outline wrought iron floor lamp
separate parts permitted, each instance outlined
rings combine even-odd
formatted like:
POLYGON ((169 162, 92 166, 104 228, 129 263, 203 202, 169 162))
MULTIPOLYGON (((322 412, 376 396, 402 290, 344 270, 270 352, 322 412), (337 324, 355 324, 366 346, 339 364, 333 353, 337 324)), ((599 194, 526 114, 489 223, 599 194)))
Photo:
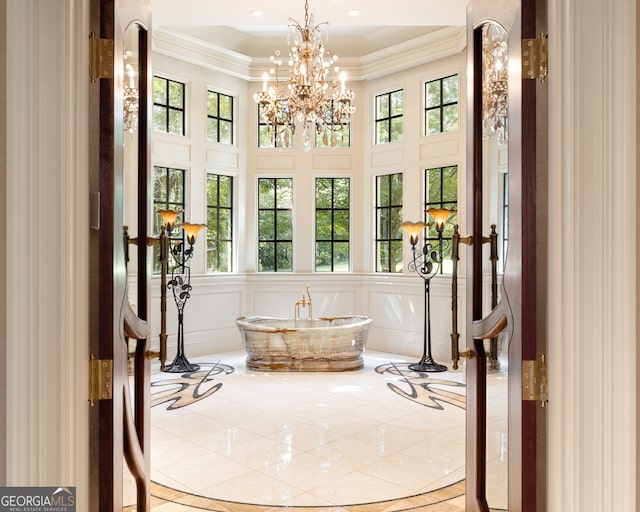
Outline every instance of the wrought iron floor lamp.
POLYGON ((443 240, 443 233, 446 221, 455 212, 445 209, 430 209, 426 211, 435 219, 435 228, 438 235, 437 243, 433 243, 425 237, 422 248, 418 247, 420 232, 429 227, 429 223, 404 221, 401 226, 408 231, 412 252, 412 259, 407 268, 422 278, 424 282, 424 319, 423 342, 423 354, 419 362, 408 365, 411 370, 425 372, 442 372, 447 370, 447 366, 436 363, 433 358, 431 348, 430 292, 430 281, 438 272, 442 263, 441 251, 443 240))
POLYGON ((168 210, 161 210, 157 212, 162 216, 163 224, 160 236, 158 240, 160 247, 161 279, 161 320, 160 349, 161 371, 173 373, 184 373, 196 371, 200 368, 197 364, 190 363, 185 355, 184 346, 184 308, 189 297, 192 286, 190 282, 190 267, 187 262, 193 257, 195 243, 199 232, 206 225, 183 222, 180 226, 184 231, 188 244, 187 248, 182 240, 171 245, 170 235, 180 211, 168 210), (171 289, 178 312, 177 353, 172 363, 165 367, 167 334, 166 329, 166 289, 171 289), (167 281, 169 265, 169 253, 173 261, 171 268, 171 279, 167 281))

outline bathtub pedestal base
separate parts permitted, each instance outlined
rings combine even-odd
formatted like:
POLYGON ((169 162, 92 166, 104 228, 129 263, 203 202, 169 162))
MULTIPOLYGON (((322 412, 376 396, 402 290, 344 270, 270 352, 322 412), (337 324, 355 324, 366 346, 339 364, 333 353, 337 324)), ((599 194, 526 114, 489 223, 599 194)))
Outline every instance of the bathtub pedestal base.
POLYGON ((326 372, 349 371, 360 370, 365 366, 362 357, 347 359, 304 359, 282 358, 269 358, 265 359, 253 357, 247 357, 246 364, 248 369, 256 371, 277 371, 284 372, 288 371, 295 372, 326 372))

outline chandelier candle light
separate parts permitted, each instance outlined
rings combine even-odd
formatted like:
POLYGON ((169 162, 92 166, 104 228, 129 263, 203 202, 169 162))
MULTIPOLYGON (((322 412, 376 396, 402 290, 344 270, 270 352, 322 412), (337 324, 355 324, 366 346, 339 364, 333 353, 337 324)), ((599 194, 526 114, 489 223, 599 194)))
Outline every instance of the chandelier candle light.
POLYGON ((340 71, 336 63, 338 56, 325 50, 322 31, 322 26, 328 26, 328 21, 315 25, 313 14, 308 14, 308 0, 305 0, 305 14, 304 25, 289 17, 289 34, 287 40, 289 46, 289 80, 286 89, 278 81, 278 70, 282 63, 279 50, 270 59, 273 65, 269 72, 275 77, 272 87, 268 84, 269 75, 264 73, 262 91, 254 93, 254 100, 259 105, 261 120, 266 123, 270 129, 276 130, 276 137, 280 137, 283 145, 289 145, 289 133, 294 134, 297 123, 301 125, 304 151, 310 151, 312 135, 322 134, 329 145, 336 146, 335 132, 348 125, 355 108, 352 104, 355 97, 354 92, 346 88, 346 74, 341 73, 338 80, 330 81, 329 75, 331 66, 336 74, 340 71))
MULTIPOLYGON (((123 89, 123 128, 131 134, 134 132, 137 126, 139 107, 139 91, 135 84, 135 70, 131 63, 127 62, 125 65, 125 74, 128 79, 124 84, 123 89)), ((132 55, 132 51, 125 51, 124 60, 129 59, 132 55)))
POLYGON ((506 144, 508 139, 508 36, 505 30, 496 23, 487 23, 482 30, 482 129, 483 137, 488 139, 496 137, 500 144, 506 144))
POLYGON ((438 242, 434 244, 425 237, 423 248, 418 248, 420 232, 424 231, 430 224, 423 222, 414 222, 406 221, 399 225, 408 232, 412 253, 412 259, 407 268, 421 277, 424 282, 424 292, 425 296, 424 307, 423 354, 419 362, 411 365, 410 363, 409 368, 415 371, 426 372, 442 372, 447 370, 447 366, 436 363, 432 357, 431 344, 430 299, 430 282, 440 268, 442 262, 439 249, 443 242, 443 233, 446 221, 455 212, 447 209, 432 209, 425 211, 434 218, 436 231, 438 235, 438 242))

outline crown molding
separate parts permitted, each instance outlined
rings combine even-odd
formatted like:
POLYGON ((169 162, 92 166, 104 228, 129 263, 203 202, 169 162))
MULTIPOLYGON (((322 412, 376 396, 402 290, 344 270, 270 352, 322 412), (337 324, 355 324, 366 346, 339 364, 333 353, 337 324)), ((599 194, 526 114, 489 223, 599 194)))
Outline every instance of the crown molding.
POLYGON ((359 68, 354 70, 349 76, 354 80, 369 80, 396 73, 430 62, 460 53, 466 46, 466 26, 449 26, 420 37, 365 55, 360 59, 359 68))
POLYGON ((245 80, 251 80, 251 70, 252 58, 237 52, 198 39, 162 29, 154 29, 152 36, 152 48, 153 52, 187 62, 245 80))
MULTIPOLYGON (((449 26, 430 33, 357 58, 349 58, 341 59, 341 67, 348 72, 350 80, 369 80, 398 72, 459 53, 466 47, 466 26, 449 26)), ((153 33, 153 48, 154 52, 248 81, 261 80, 264 70, 270 66, 269 58, 254 58, 193 37, 163 29, 155 29, 153 33)))

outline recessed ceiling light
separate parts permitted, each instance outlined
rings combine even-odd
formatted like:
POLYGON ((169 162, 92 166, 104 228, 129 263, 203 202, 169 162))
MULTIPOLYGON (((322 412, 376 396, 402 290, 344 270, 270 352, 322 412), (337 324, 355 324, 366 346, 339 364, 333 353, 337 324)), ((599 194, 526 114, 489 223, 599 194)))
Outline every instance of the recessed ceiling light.
POLYGON ((261 10, 253 10, 251 14, 256 17, 259 17, 263 15, 263 11, 261 10))
POLYGON ((359 15, 360 13, 360 11, 356 9, 351 9, 353 10, 349 10, 348 14, 353 17, 355 17, 359 15))

